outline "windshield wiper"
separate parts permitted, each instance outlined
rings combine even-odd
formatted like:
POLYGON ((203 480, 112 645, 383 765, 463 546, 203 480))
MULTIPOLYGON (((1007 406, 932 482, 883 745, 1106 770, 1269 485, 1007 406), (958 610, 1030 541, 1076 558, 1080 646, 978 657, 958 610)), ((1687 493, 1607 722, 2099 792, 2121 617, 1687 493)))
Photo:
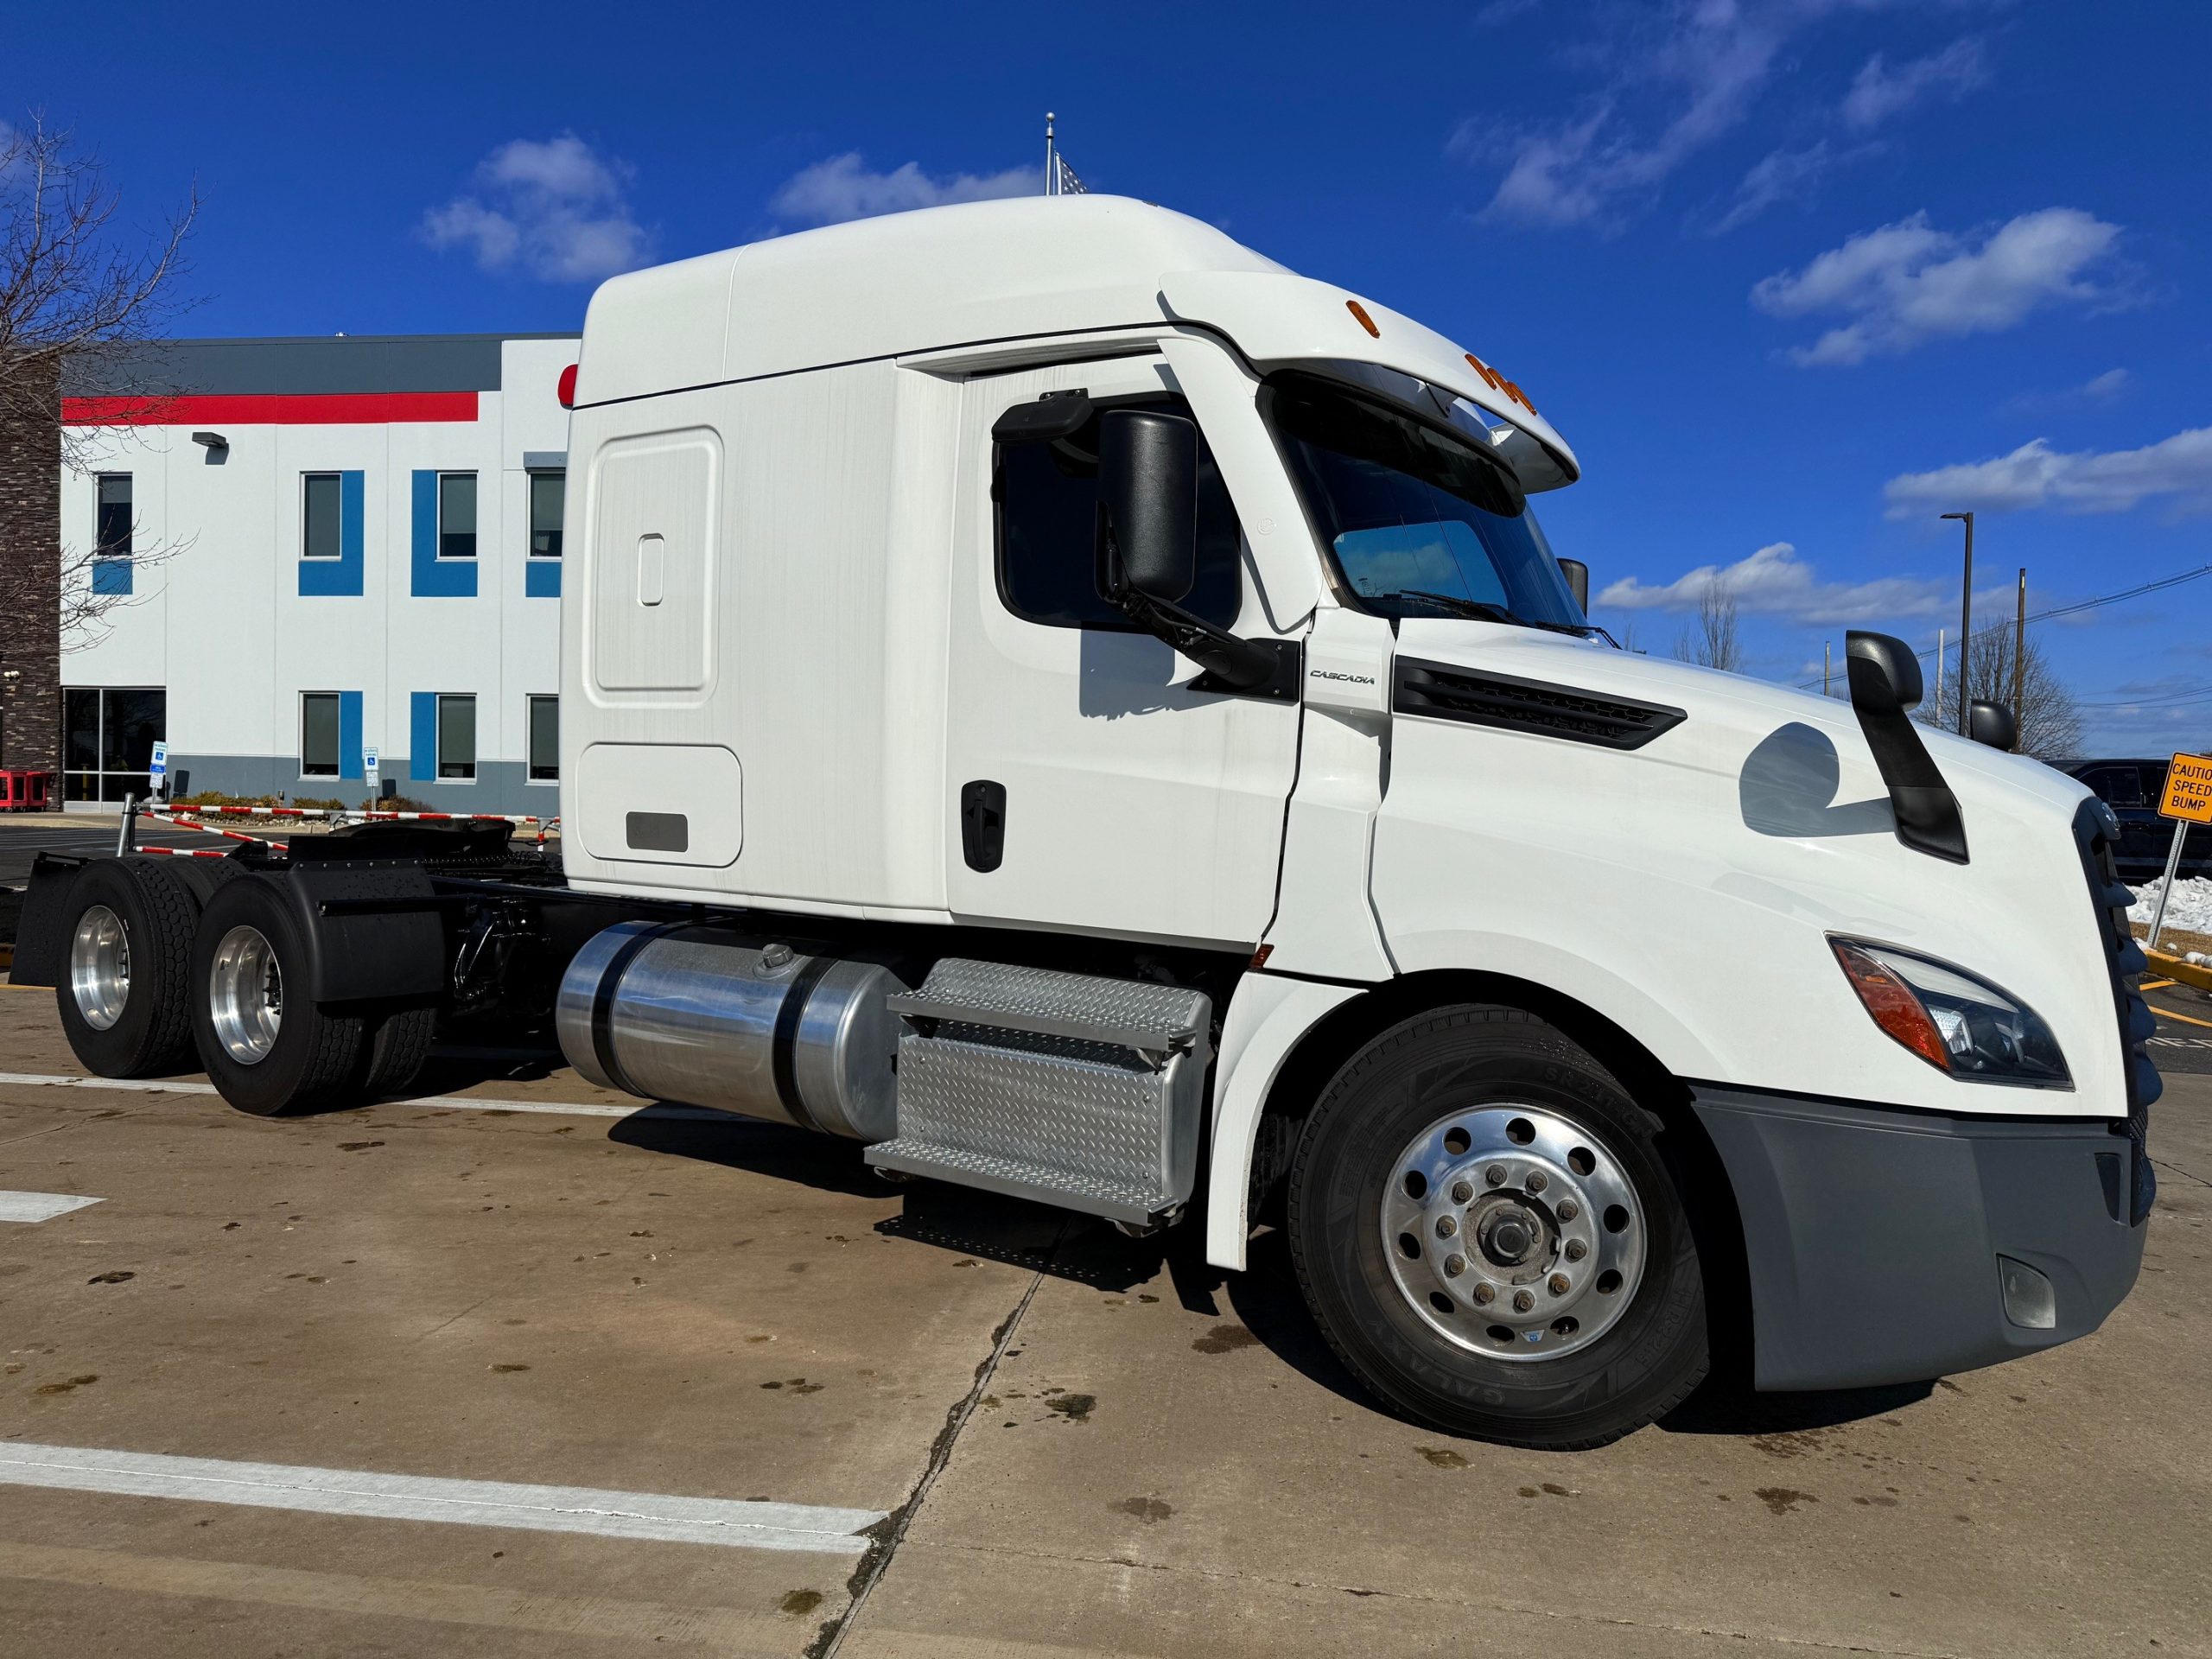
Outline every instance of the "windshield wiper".
POLYGON ((1453 595, 1422 590, 1397 590, 1395 597, 1421 600, 1438 605, 1471 620, 1490 620, 1585 638, 1598 634, 1618 649, 1618 645, 1603 628, 1591 623, 1575 624, 1528 618, 1487 601, 1477 601, 1453 595))
POLYGON ((1513 625, 1531 626, 1528 621, 1503 607, 1484 601, 1477 601, 1459 596, 1421 590, 1397 590, 1395 597, 1425 601, 1440 606, 1470 620, 1492 620, 1513 625))

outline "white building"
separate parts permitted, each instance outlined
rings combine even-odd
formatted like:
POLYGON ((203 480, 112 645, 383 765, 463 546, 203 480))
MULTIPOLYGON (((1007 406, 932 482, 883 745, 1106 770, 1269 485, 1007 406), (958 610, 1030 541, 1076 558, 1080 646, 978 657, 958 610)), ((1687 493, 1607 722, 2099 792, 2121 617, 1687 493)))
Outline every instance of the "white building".
POLYGON ((551 813, 556 810, 561 561, 567 417, 556 388, 576 357, 574 336, 474 336, 184 340, 162 347, 156 397, 73 386, 64 418, 96 432, 97 477, 63 476, 62 541, 99 550, 86 581, 131 596, 62 657, 62 798, 78 807, 144 791, 152 742, 165 738, 177 791, 363 800, 365 755, 376 754, 384 788, 439 810, 551 813))

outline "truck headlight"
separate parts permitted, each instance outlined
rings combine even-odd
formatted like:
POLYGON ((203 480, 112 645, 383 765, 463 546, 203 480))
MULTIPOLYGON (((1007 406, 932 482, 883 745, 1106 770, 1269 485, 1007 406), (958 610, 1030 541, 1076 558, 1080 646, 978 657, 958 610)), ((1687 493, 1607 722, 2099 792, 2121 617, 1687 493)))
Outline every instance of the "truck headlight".
POLYGON ((1949 1075, 1967 1080, 2070 1088, 2070 1077, 2053 1033, 2032 1010, 1988 982, 1953 967, 1891 947, 1833 938, 1830 944, 1847 980, 1877 1025, 1901 1046, 1949 1075))

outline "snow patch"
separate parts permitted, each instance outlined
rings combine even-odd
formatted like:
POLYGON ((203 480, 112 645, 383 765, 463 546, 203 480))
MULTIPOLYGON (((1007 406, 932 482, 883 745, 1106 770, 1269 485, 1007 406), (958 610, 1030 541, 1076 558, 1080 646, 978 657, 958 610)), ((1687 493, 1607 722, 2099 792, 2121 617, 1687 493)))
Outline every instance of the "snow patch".
MULTIPOLYGON (((2164 927, 2194 932, 2212 933, 2212 878, 2197 877, 2176 881, 2165 913, 2164 927)), ((2131 890, 2136 898, 2128 913, 2128 920, 2147 925, 2152 921, 2163 881, 2156 880, 2131 890)))

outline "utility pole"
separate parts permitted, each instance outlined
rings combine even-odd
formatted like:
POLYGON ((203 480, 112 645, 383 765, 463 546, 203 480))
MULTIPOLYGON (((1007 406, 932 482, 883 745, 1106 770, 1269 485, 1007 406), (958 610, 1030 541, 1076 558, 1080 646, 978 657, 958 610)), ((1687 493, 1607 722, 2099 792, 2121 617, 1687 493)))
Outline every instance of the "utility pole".
POLYGON ((2025 571, 2024 567, 2018 569, 2016 611, 2015 656, 2012 695, 2012 710, 2017 722, 2021 715, 2024 695, 2024 623, 2026 593, 2025 571))
POLYGON ((1832 696, 1832 641, 1824 641, 1823 692, 1824 699, 1832 696))
POLYGON ((1965 526, 1964 568, 1962 588, 1961 620, 1956 683, 1958 708, 1958 730, 1962 736, 1968 733, 1968 641, 1970 637, 1974 512, 1967 511, 1940 515, 1945 520, 1962 520, 1965 526))

